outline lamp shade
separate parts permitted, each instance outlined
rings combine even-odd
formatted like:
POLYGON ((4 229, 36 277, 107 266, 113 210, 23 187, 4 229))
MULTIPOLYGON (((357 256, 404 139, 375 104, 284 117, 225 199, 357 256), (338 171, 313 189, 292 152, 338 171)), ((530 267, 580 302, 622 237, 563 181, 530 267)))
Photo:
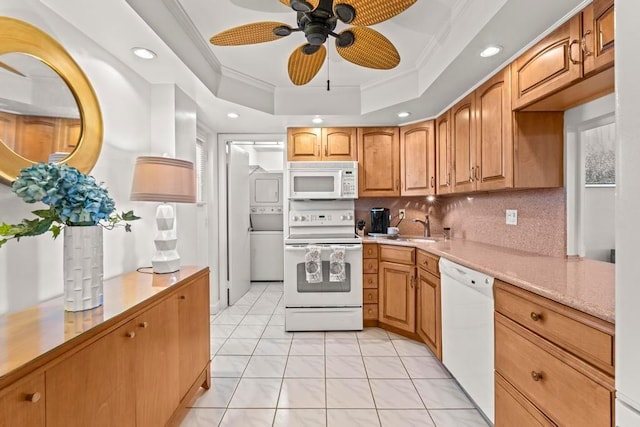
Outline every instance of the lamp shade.
POLYGON ((136 161, 130 199, 136 201, 196 203, 196 193, 195 172, 193 162, 173 158, 146 156, 139 156, 136 161))

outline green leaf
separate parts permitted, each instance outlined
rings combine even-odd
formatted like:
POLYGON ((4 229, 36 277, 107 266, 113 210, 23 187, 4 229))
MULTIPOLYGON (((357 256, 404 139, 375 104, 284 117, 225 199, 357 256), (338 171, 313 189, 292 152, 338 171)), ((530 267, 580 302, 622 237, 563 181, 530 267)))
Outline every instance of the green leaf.
POLYGON ((56 239, 59 235, 62 229, 60 226, 56 225, 52 225, 50 229, 53 235, 53 239, 56 239))
POLYGON ((32 213, 41 218, 53 218, 55 215, 55 211, 54 213, 52 209, 49 209, 45 210, 38 210, 32 211, 32 213))
POLYGON ((133 213, 133 210, 126 212, 122 212, 121 216, 124 221, 131 221, 136 220, 141 218, 137 216, 133 213))
POLYGON ((2 247, 8 240, 6 239, 0 239, 0 247, 2 247))

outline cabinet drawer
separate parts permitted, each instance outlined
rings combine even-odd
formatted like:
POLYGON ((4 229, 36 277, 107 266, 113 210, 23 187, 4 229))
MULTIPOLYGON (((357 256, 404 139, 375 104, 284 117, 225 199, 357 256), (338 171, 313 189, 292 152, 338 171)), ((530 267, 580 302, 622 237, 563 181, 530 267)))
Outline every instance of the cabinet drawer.
POLYGON ((363 247, 363 258, 368 259, 377 259, 378 255, 378 244, 372 243, 374 244, 364 244, 363 247))
POLYGON ((363 316, 365 320, 378 320, 378 304, 364 304, 363 309, 363 316))
POLYGON ((387 245, 380 245, 379 249, 380 251, 380 261, 384 261, 404 264, 413 265, 415 262, 415 249, 410 247, 395 246, 387 245))
POLYGON ((0 391, 0 426, 4 427, 21 426, 31 426, 36 427, 45 425, 45 387, 44 374, 36 375, 32 374, 21 379, 4 389, 0 391))
POLYGON ((506 381, 501 375, 496 373, 495 376, 495 427, 510 427, 514 426, 523 427, 555 427, 555 425, 550 421, 532 404, 506 381))
POLYGON ((416 255, 417 259, 417 266, 429 272, 438 277, 440 277, 439 267, 438 263, 439 261, 439 257, 430 254, 421 250, 418 250, 416 255))
POLYGON ((376 289, 364 289, 363 296, 363 303, 366 304, 377 304, 378 302, 378 290, 376 289))
POLYGON ((614 343, 614 327, 606 322, 542 297, 506 284, 496 281, 495 290, 495 310, 557 345, 612 375, 614 374, 614 357, 613 353, 614 343))
POLYGON ((377 259, 364 259, 363 262, 363 273, 377 273, 378 271, 378 263, 377 259))
POLYGON ((364 274, 363 277, 363 288, 368 289, 377 289, 378 287, 378 275, 376 274, 364 274))
POLYGON ((613 381, 569 354, 542 339, 501 315, 496 313, 495 334, 495 370, 500 374, 553 421, 559 425, 570 427, 597 426, 611 426, 613 407, 613 381))

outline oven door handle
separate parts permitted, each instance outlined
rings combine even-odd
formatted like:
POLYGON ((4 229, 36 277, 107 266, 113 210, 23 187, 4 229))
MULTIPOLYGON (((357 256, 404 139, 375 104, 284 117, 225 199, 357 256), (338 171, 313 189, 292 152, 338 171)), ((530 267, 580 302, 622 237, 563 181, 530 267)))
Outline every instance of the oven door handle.
MULTIPOLYGON (((301 251, 306 250, 308 245, 285 245, 285 250, 288 251, 301 251)), ((335 246, 344 246, 347 251, 352 250, 362 250, 362 245, 356 245, 358 244, 350 245, 340 245, 336 244, 335 246)), ((324 249, 326 248, 330 248, 333 246, 331 245, 317 245, 315 246, 319 246, 324 249)))

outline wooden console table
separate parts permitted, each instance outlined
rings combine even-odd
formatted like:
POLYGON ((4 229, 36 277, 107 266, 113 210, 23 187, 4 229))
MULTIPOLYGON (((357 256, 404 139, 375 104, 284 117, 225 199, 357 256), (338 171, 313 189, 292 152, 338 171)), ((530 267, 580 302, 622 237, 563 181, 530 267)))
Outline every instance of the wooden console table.
POLYGON ((105 281, 103 306, 83 312, 64 312, 62 297, 48 301, 22 311, 0 317, 0 427, 127 426, 153 427, 178 424, 186 412, 186 408, 200 387, 210 388, 209 268, 187 266, 172 274, 147 274, 134 272, 105 281))

